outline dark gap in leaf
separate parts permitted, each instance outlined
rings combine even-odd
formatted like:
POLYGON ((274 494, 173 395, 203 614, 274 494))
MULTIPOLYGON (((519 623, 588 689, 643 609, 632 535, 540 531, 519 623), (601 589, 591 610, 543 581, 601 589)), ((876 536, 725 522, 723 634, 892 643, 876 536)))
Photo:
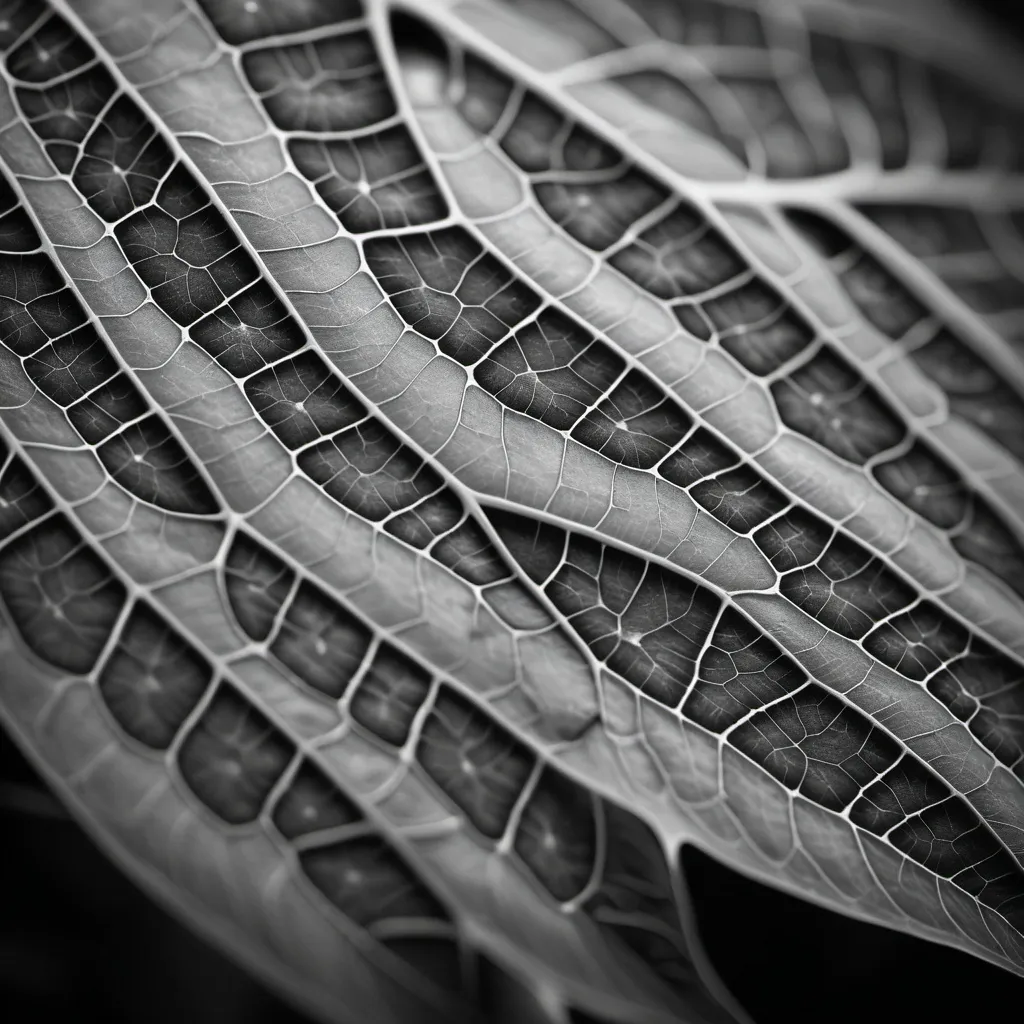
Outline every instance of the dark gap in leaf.
POLYGON ((1001 1020, 1001 1007, 1019 1005, 1024 992, 1022 980, 962 952, 847 917, 748 879, 692 847, 683 847, 682 858, 702 944, 721 979, 757 1024, 819 1021, 825 1015, 831 1024, 901 1024, 909 1020, 1001 1020))

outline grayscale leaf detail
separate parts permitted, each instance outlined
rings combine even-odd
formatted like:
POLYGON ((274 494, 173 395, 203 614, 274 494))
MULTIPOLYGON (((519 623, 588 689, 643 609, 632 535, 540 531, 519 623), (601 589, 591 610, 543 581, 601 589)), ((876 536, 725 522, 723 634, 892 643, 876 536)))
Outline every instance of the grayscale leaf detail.
POLYGON ((0 0, 0 585, 3 723, 110 855, 154 895, 324 1021, 484 1021, 499 998, 528 1020, 565 1023, 576 1013, 638 1023, 748 1020, 700 948, 679 853, 689 843, 747 875, 845 914, 949 945, 1024 975, 1024 192, 1024 109, 996 46, 965 16, 827 0, 332 0, 0 0))

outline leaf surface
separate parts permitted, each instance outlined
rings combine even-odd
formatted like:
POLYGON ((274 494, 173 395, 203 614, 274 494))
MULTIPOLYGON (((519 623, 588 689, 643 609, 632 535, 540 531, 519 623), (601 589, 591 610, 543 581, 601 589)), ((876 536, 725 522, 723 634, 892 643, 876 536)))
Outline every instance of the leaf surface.
POLYGON ((486 1020, 496 1004, 562 1022, 571 1008, 633 1022, 745 1020, 699 947, 678 852, 688 842, 748 875, 841 912, 943 943, 1024 974, 1024 363, 1021 358, 1021 108, 998 66, 999 49, 966 19, 956 44, 912 7, 897 15, 837 4, 545 0, 384 3, 246 0, 91 0, 1 4, 0 355, 0 585, 3 721, 119 863, 208 934, 327 1020, 486 1020))

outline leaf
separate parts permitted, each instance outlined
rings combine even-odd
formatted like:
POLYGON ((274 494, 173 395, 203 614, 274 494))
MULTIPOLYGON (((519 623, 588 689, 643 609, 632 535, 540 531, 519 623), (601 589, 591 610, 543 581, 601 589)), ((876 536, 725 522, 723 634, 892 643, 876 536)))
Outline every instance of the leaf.
POLYGON ((1024 974, 1024 445, 1020 316, 1020 105, 1007 90, 997 47, 951 12, 890 14, 856 6, 635 0, 271 3, 266 0, 89 0, 47 8, 3 2, 2 185, 0 572, 3 722, 119 864, 201 930, 324 1019, 393 1022, 489 1017, 565 1021, 572 1010, 633 1022, 745 1020, 699 947, 678 852, 691 843, 747 875, 844 913, 946 944, 1024 974))

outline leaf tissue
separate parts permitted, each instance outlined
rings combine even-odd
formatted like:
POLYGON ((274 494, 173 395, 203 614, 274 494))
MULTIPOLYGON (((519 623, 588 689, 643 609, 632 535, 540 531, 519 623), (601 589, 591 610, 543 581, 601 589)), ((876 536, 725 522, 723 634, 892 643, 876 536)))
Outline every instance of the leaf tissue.
POLYGON ((701 949, 679 851, 689 844, 745 875, 844 914, 944 944, 1024 975, 1024 108, 1017 53, 965 10, 947 3, 809 0, 0 0, 0 719, 72 813, 144 889, 322 1021, 649 1024, 750 1022, 701 949))

